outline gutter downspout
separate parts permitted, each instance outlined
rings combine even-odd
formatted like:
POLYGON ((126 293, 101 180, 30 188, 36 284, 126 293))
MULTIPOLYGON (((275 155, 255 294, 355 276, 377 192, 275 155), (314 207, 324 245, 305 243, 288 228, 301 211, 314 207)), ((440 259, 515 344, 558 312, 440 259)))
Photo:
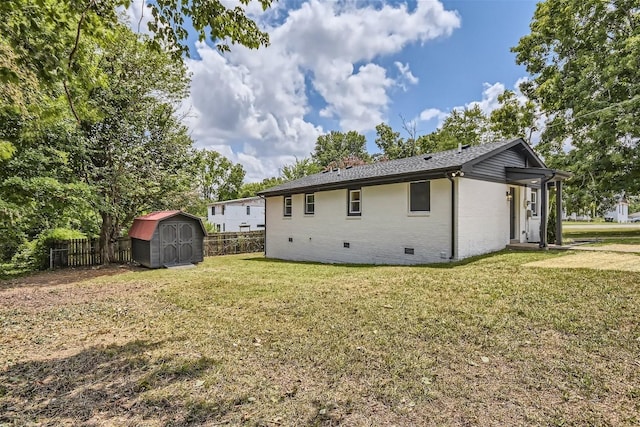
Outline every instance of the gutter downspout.
POLYGON ((265 196, 261 195, 258 196, 263 199, 265 201, 264 222, 264 245, 263 243, 264 249, 264 255, 266 258, 267 244, 267 200, 265 196))
POLYGON ((451 174, 447 173, 446 176, 449 181, 450 181, 451 185, 451 256, 448 258, 453 261, 455 257, 455 213, 455 182, 453 178, 457 172, 452 172, 451 174))

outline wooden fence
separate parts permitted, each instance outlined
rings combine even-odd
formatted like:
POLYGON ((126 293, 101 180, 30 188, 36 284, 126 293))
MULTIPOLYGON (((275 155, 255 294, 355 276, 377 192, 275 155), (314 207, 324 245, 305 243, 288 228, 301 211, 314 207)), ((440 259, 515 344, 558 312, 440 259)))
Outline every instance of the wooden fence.
MULTIPOLYGON (((87 266, 102 265, 102 260, 100 255, 98 239, 73 239, 54 242, 50 248, 50 268, 87 266)), ((256 252, 264 252, 264 231, 252 231, 248 232, 232 232, 216 233, 205 236, 203 246, 204 256, 212 256, 256 252)), ((131 251, 131 243, 129 237, 123 237, 118 240, 115 253, 116 262, 121 263, 132 262, 131 251)))
POLYGON ((213 233, 204 238, 204 256, 212 256, 243 253, 260 252, 264 251, 264 231, 251 231, 247 232, 229 232, 213 233))
MULTIPOLYGON (((70 239, 72 240, 58 241, 54 242, 50 248, 50 268, 65 267, 89 266, 102 265, 102 259, 99 248, 99 243, 98 239, 70 239)), ((123 263, 131 262, 131 246, 129 237, 121 237, 116 244, 115 255, 116 262, 123 263)))

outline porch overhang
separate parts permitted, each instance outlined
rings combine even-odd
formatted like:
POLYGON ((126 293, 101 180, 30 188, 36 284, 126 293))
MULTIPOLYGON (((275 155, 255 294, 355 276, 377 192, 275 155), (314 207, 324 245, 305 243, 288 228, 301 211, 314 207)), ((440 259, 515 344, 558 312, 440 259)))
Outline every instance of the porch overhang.
POLYGON ((506 179, 508 183, 513 184, 532 186, 536 187, 541 185, 543 181, 548 183, 561 181, 572 176, 569 172, 553 169, 546 168, 522 167, 505 167, 506 179))
POLYGON ((547 231, 548 205, 548 190, 553 184, 556 189, 556 222, 555 220, 556 239, 555 243, 562 246, 562 181, 572 176, 569 172, 546 168, 539 168, 505 167, 506 177, 507 182, 511 184, 522 185, 541 188, 540 200, 541 208, 540 239, 539 247, 544 248, 548 247, 547 231))

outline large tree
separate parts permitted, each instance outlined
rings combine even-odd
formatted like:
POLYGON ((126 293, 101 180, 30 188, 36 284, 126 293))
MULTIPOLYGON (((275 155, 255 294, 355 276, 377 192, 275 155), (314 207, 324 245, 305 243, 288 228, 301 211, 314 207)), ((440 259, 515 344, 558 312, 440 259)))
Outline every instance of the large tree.
POLYGON ((200 150, 196 152, 196 163, 197 183, 201 198, 207 203, 217 201, 234 199, 239 197, 240 191, 245 175, 245 171, 241 164, 234 164, 228 159, 217 152, 208 150, 200 150))
POLYGON ((419 140, 421 139, 417 136, 414 123, 409 123, 403 120, 404 129, 408 134, 408 138, 401 137, 399 132, 394 131, 389 125, 382 123, 376 126, 376 137, 375 142, 382 153, 382 158, 386 160, 398 159, 413 156, 421 153, 422 149, 419 140))
POLYGON ((516 63, 525 65, 533 79, 523 87, 526 94, 539 105, 548 118, 539 148, 550 166, 565 167, 575 173, 571 183, 576 191, 588 192, 597 200, 621 192, 640 193, 640 50, 640 5, 637 0, 547 0, 538 4, 530 27, 532 32, 521 39, 513 51, 517 54, 516 63))
POLYGON ((370 161, 370 156, 366 149, 366 140, 365 136, 355 131, 342 132, 336 131, 332 131, 329 133, 318 137, 312 157, 312 159, 322 167, 327 167, 332 164, 337 164, 351 158, 352 159, 356 158, 365 161, 370 161))
POLYGON ((477 104, 469 108, 459 109, 454 109, 445 119, 441 127, 434 132, 419 139, 419 144, 423 152, 434 152, 447 150, 455 148, 459 144, 477 145, 495 140, 494 132, 491 129, 491 124, 488 116, 482 111, 477 104))
POLYGON ((129 224, 135 216, 145 211, 179 206, 181 197, 189 192, 194 181, 193 170, 192 142, 185 127, 175 119, 175 108, 188 90, 188 81, 183 63, 150 47, 148 42, 140 39, 124 26, 119 26, 118 37, 101 45, 101 49, 95 53, 95 67, 103 79, 103 84, 89 92, 86 104, 88 113, 81 122, 85 146, 75 159, 78 174, 90 185, 97 199, 96 209, 101 216, 100 245, 103 263, 113 261, 114 245, 123 227, 129 224))

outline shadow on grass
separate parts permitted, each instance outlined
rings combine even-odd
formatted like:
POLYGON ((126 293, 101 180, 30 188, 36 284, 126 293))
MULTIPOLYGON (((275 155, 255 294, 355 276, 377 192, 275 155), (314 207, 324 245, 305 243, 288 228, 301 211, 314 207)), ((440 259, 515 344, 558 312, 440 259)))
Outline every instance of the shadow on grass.
POLYGON ((220 416, 232 409, 235 402, 207 402, 207 412, 202 411, 203 402, 181 400, 180 396, 145 398, 144 393, 148 390, 166 387, 178 382, 193 382, 218 362, 202 356, 189 359, 174 357, 153 359, 150 352, 161 347, 166 341, 155 342, 133 341, 123 345, 97 346, 86 349, 74 355, 64 358, 30 361, 14 364, 0 371, 0 425, 27 425, 32 423, 50 425, 69 424, 100 424, 105 422, 119 424, 138 424, 143 420, 154 420, 163 425, 185 425, 201 423, 212 417, 220 416))

